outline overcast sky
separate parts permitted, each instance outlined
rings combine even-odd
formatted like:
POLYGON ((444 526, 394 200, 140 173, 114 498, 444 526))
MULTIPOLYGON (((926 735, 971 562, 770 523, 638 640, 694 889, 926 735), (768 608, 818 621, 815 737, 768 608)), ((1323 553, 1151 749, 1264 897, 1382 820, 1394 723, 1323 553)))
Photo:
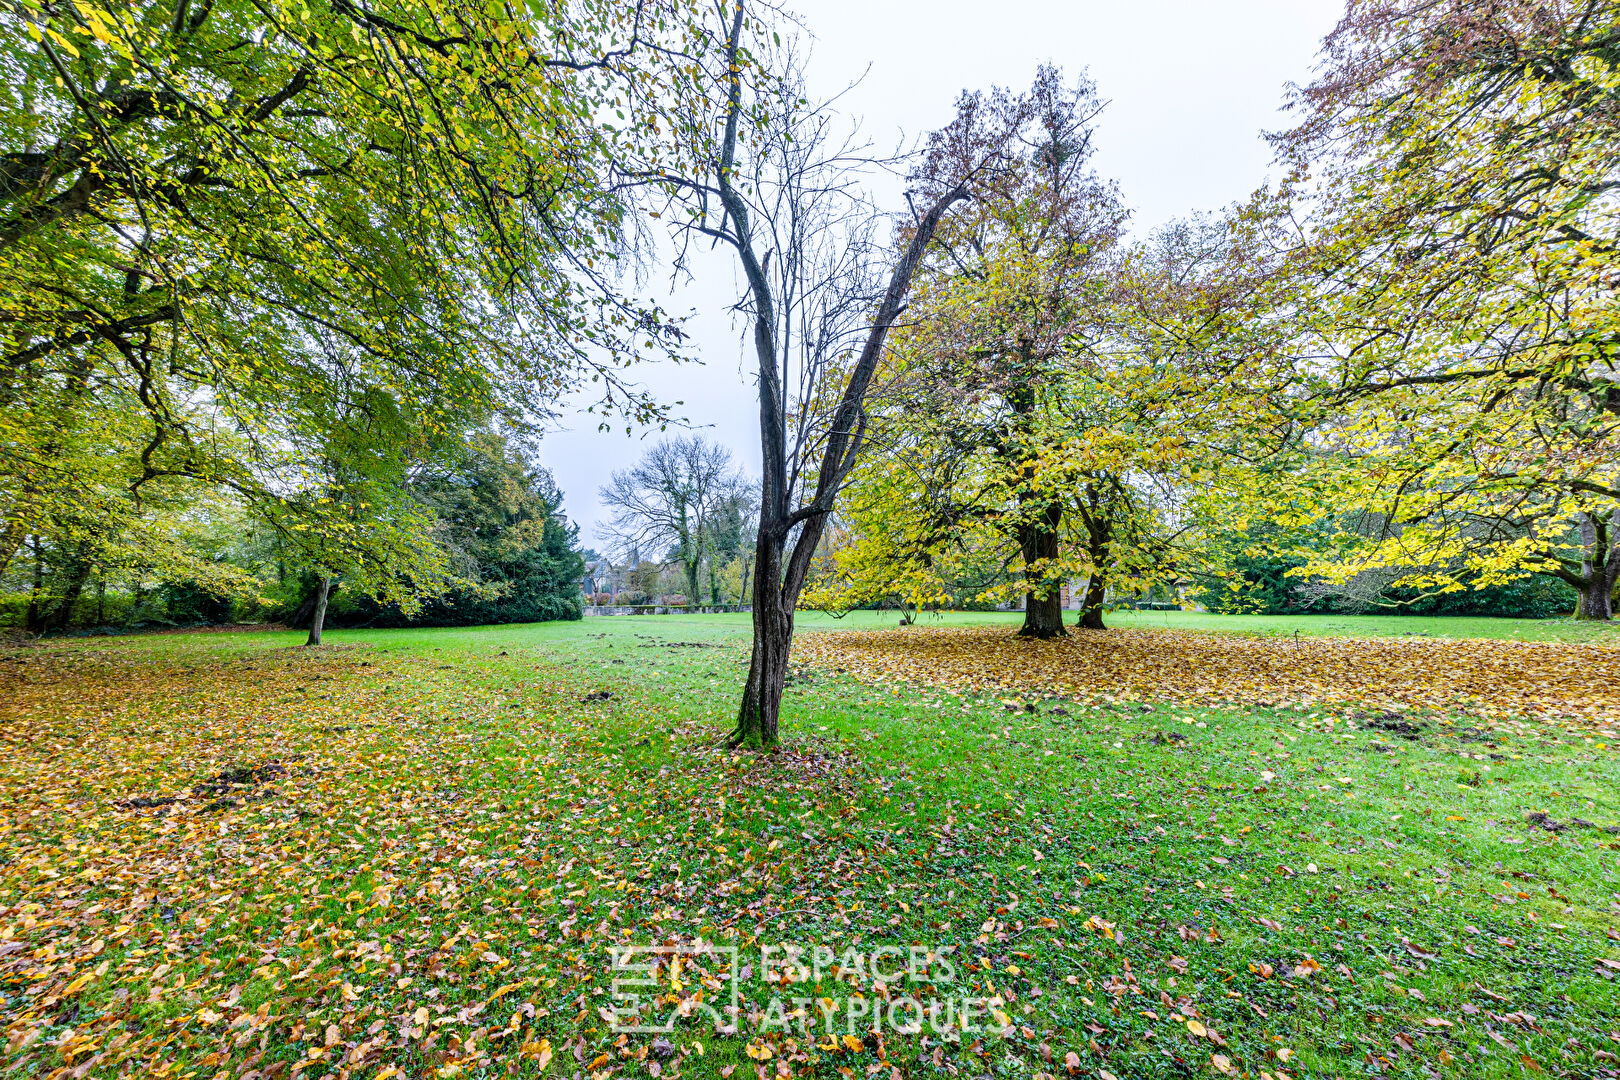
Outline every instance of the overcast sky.
MULTIPOLYGON (((803 0, 800 9, 815 42, 809 71, 813 94, 824 97, 865 76, 843 102, 880 148, 924 134, 950 120, 954 98, 963 88, 1027 87, 1040 63, 1053 62, 1070 74, 1087 69, 1108 105, 1097 128, 1097 171, 1118 181, 1137 233, 1193 211, 1216 211, 1245 197, 1272 173, 1271 155, 1261 132, 1281 128, 1285 83, 1309 79, 1320 42, 1343 11, 1343 0, 1004 0, 994 3, 915 0, 803 0)), ((638 380, 667 401, 682 400, 679 412, 697 431, 730 447, 753 475, 758 475, 757 407, 738 329, 726 310, 741 286, 728 260, 716 257, 698 283, 659 298, 673 312, 698 311, 689 324, 703 366, 643 367, 638 380)), ((659 433, 597 433, 595 418, 568 408, 540 450, 566 496, 565 512, 580 524, 584 546, 595 546, 602 514, 596 495, 613 470, 629 466, 659 433)), ((648 286, 661 292, 668 278, 655 278, 648 286)))

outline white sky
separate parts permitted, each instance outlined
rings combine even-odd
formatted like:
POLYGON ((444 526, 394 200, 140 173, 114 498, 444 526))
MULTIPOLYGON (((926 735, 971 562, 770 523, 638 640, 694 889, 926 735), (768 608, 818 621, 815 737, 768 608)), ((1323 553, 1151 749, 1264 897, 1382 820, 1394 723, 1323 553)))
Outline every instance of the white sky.
MULTIPOLYGON (((1001 85, 1023 90, 1041 62, 1056 63, 1070 76, 1087 68, 1107 106, 1098 125, 1096 165, 1102 175, 1115 179, 1133 212, 1132 231, 1143 231, 1192 211, 1215 211, 1245 197, 1272 173, 1271 154, 1260 133, 1287 126, 1281 109, 1285 83, 1309 79, 1320 41, 1343 12, 1343 0, 1005 0, 990 4, 941 0, 799 0, 805 23, 816 39, 809 70, 813 94, 828 96, 867 72, 861 85, 842 100, 876 146, 884 149, 945 124, 959 91, 1001 85)), ((677 412, 705 436, 729 446, 754 476, 759 470, 757 407, 743 357, 743 341, 727 310, 741 287, 730 263, 716 256, 696 283, 660 300, 673 312, 697 309, 688 325, 704 365, 642 367, 637 379, 666 401, 683 400, 677 412)), ((601 514, 596 495, 613 470, 629 466, 659 433, 597 433, 596 418, 569 408, 541 447, 542 463, 551 469, 566 496, 565 511, 580 524, 582 544, 593 547, 601 514)), ((667 287, 667 275, 648 282, 656 293, 667 287)))

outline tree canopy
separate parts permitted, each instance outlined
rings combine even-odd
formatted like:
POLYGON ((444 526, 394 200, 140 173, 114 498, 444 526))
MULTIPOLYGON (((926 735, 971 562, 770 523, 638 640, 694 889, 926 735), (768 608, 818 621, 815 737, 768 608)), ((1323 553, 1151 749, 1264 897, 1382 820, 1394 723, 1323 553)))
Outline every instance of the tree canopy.
POLYGON ((1300 572, 1341 580, 1373 568, 1405 568, 1396 583, 1424 593, 1493 587, 1529 573, 1553 574, 1581 590, 1583 614, 1607 619, 1620 570, 1620 447, 1616 443, 1620 388, 1616 381, 1616 162, 1620 157, 1614 88, 1620 76, 1620 12, 1595 0, 1561 4, 1524 0, 1487 4, 1355 1, 1328 42, 1321 76, 1296 94, 1299 123, 1276 141, 1298 174, 1283 194, 1303 224, 1289 266, 1273 292, 1276 310, 1292 323, 1301 372, 1289 407, 1311 431, 1297 446, 1321 518, 1333 520, 1335 542, 1309 559, 1300 572))
POLYGON ((162 0, 121 5, 19 1, 0 10, 0 328, 5 333, 0 375, 0 568, 28 534, 58 534, 113 561, 126 549, 198 574, 164 508, 196 483, 223 488, 291 538, 310 537, 309 558, 369 573, 378 594, 430 592, 448 582, 422 518, 402 492, 407 474, 494 417, 518 428, 535 422, 562 393, 597 379, 604 404, 644 419, 662 408, 622 382, 621 366, 673 343, 678 332, 656 309, 623 298, 611 270, 628 252, 627 202, 613 191, 613 164, 627 145, 646 158, 668 143, 656 105, 684 75, 674 57, 689 32, 680 8, 656 2, 549 5, 162 0))

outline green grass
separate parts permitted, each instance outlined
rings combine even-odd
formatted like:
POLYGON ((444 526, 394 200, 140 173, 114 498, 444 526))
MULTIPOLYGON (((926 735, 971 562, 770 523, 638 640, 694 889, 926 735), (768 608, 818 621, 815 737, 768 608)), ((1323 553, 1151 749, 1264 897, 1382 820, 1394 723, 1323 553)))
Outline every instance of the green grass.
MULTIPOLYGON (((288 634, 187 635, 66 643, 17 653, 8 723, 28 730, 0 777, 9 823, 0 838, 0 919, 31 952, 0 956, 7 1022, 40 1033, 7 1057, 26 1076, 107 1054, 87 1075, 212 1075, 310 1060, 298 1075, 536 1075, 542 1038, 556 1057, 545 1074, 752 1074, 762 1046, 797 1075, 890 1075, 1028 1076, 1112 1073, 1121 1078, 1214 1075, 1223 1058, 1234 1075, 1510 1077, 1532 1070, 1582 1077, 1614 1070, 1620 996, 1603 960, 1620 959, 1620 837, 1580 826, 1555 834, 1526 825, 1527 811, 1620 825, 1617 755, 1547 726, 1469 729, 1431 717, 1406 734, 1371 726, 1354 708, 1220 709, 979 698, 860 684, 833 673, 797 670, 787 695, 783 755, 765 758, 719 750, 746 660, 746 616, 647 616, 528 626, 422 631, 337 631, 313 658, 288 634), (694 1021, 668 1037, 615 1037, 597 1011, 610 1001, 609 945, 701 938, 755 952, 764 943, 941 949, 957 971, 949 992, 999 1000, 1010 1034, 866 1036, 856 1048, 761 1027, 745 1007, 732 1035, 694 1021), (192 805, 107 815, 113 796, 178 790, 223 763, 276 759, 308 769, 267 798, 208 812, 192 805), (397 1035, 418 1007, 439 1023, 433 1046, 397 1035), (104 960, 108 969, 72 995, 70 978, 104 960), (381 1038, 356 1066, 333 1060, 381 1038), (355 958, 373 940, 393 961, 355 958)), ((1113 624, 1281 633, 1402 634, 1582 640, 1607 633, 1576 624, 1500 620, 1318 617, 1273 620, 1117 612, 1113 624)), ((802 630, 892 627, 892 613, 804 617, 802 630)), ((741 995, 766 1013, 770 988, 756 959, 741 995)), ((827 976, 814 992, 843 1001, 874 992, 827 976)), ((950 624, 1017 621, 1016 614, 949 615, 950 624)))

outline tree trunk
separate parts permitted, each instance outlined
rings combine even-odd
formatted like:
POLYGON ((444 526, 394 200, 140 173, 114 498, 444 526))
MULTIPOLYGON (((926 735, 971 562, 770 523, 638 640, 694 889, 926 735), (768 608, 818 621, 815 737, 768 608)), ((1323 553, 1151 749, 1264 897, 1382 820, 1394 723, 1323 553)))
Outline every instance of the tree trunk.
POLYGON ((1088 557, 1092 568, 1082 606, 1082 613, 1076 624, 1080 628, 1104 630, 1103 613, 1106 590, 1105 568, 1108 560, 1112 529, 1104 512, 1101 487, 1093 480, 1086 485, 1087 497, 1079 512, 1087 530, 1088 557))
POLYGON ((89 576, 89 571, 86 567, 82 572, 78 572, 68 581, 64 590, 51 611, 44 619, 45 628, 51 630, 64 630, 70 625, 75 608, 89 576))
POLYGON ((752 616, 753 640, 749 672, 735 728, 728 741, 729 746, 771 750, 777 745, 780 710, 792 641, 796 595, 790 599, 783 596, 781 565, 784 545, 772 535, 761 529, 756 544, 752 616))
POLYGON ((1093 572, 1089 578, 1080 616, 1076 624, 1078 628, 1101 630, 1106 629, 1103 617, 1103 608, 1105 597, 1105 587, 1103 575, 1099 572, 1093 572))
POLYGON ((686 596, 687 605, 697 605, 701 599, 700 571, 701 563, 695 555, 691 560, 683 564, 687 589, 686 596))
POLYGON ((40 606, 43 583, 44 562, 38 536, 34 534, 31 538, 33 561, 33 568, 30 597, 25 616, 25 630, 30 633, 40 633, 43 629, 40 606))
POLYGON ((1585 515, 1581 524, 1581 536, 1585 555, 1583 559, 1580 578, 1574 581, 1580 597, 1577 618, 1584 620, 1611 621, 1613 617, 1613 595, 1617 581, 1620 577, 1620 545, 1611 545, 1611 522, 1585 515))
POLYGON ((317 646, 321 644, 331 584, 331 576, 323 575, 320 579, 316 591, 314 608, 311 618, 309 633, 305 646, 317 646))
POLYGON ((1587 583, 1580 587, 1577 618, 1585 620, 1610 621, 1613 616, 1612 591, 1607 582, 1599 579, 1595 574, 1587 583))
POLYGON ((1037 519, 1019 525, 1019 541, 1025 563, 1026 592, 1025 599, 1025 619, 1018 636, 1042 639, 1066 636, 1063 620, 1061 587, 1045 580, 1052 562, 1059 556, 1059 527, 1061 523, 1061 509, 1056 502, 1049 502, 1037 519))
POLYGON ((729 745, 773 749, 777 746, 780 706, 786 678, 796 605, 836 496, 854 468, 865 434, 864 400, 883 353, 886 336, 903 309, 913 274, 944 213, 956 202, 970 197, 964 182, 939 196, 917 223, 872 318, 864 346, 851 367, 843 391, 829 418, 813 495, 800 509, 791 511, 786 422, 788 409, 783 387, 784 359, 778 355, 776 299, 768 272, 769 253, 762 263, 755 249, 749 204, 732 185, 740 119, 743 113, 740 43, 745 5, 739 0, 733 10, 725 48, 730 74, 720 155, 713 176, 731 231, 716 233, 729 241, 737 252, 752 300, 762 458, 760 512, 755 551, 753 614, 754 638, 748 679, 729 745), (785 547, 796 526, 799 530, 790 555, 785 547))
POLYGON ((69 575, 60 595, 49 612, 42 617, 43 628, 47 630, 62 630, 67 628, 71 622, 76 605, 91 574, 90 549, 89 542, 81 542, 73 552, 64 559, 65 571, 69 575))

